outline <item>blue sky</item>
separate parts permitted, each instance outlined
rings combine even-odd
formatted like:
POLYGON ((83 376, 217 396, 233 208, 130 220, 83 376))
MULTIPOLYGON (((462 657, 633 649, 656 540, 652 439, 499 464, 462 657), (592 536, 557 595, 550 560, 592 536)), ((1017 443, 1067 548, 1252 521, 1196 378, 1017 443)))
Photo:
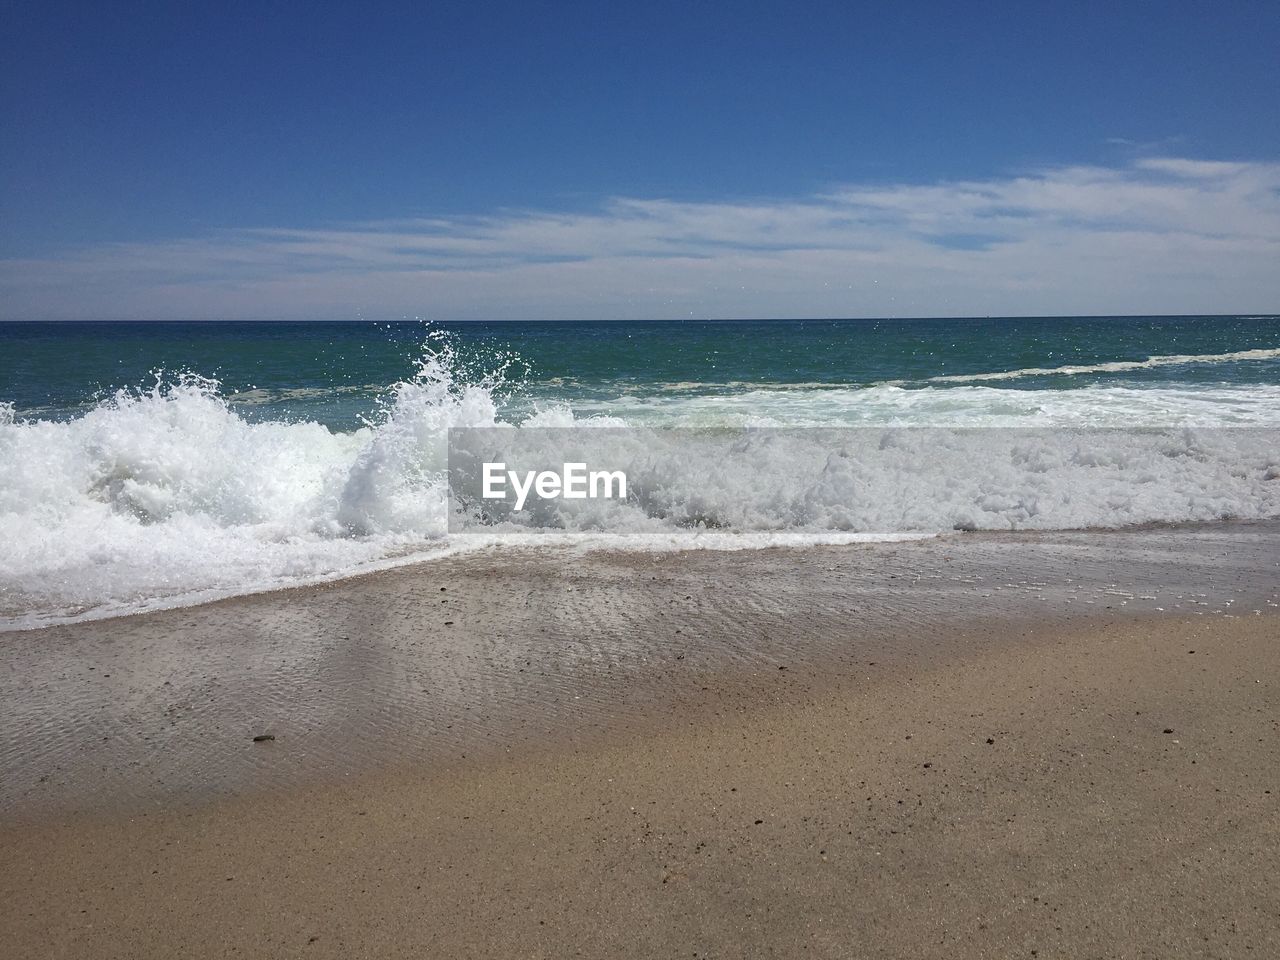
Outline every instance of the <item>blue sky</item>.
POLYGON ((1280 220, 1275 165, 1280 159, 1280 13, 1274 3, 516 4, 53 4, 10 7, 0 68, 0 316, 643 316, 894 313, 1072 312, 1279 309, 1280 220), (1132 270, 1086 261, 1098 242, 1132 270), (1195 263, 1200 286, 1168 285, 1195 263), (1085 193, 1110 190, 1102 210, 1085 193))

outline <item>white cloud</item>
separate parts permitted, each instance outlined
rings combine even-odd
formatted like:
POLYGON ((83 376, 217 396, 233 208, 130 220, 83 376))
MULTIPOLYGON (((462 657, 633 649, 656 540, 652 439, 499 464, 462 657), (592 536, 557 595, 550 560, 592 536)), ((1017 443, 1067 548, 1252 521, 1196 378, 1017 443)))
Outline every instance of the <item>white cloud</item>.
POLYGON ((175 242, 103 244, 55 258, 0 261, 0 316, 7 318, 86 317, 304 317, 567 318, 825 316, 1263 312, 1280 310, 1280 164, 1200 161, 1170 157, 1140 159, 1122 167, 1077 166, 988 180, 883 186, 851 185, 812 197, 754 202, 680 202, 618 197, 587 213, 520 211, 473 217, 374 222, 327 229, 243 229, 175 242))
POLYGON ((1170 158, 1151 158, 1137 162, 1140 168, 1168 173, 1175 176, 1198 178, 1227 178, 1236 177, 1249 171, 1252 165, 1245 163, 1237 163, 1218 161, 1207 161, 1170 158))

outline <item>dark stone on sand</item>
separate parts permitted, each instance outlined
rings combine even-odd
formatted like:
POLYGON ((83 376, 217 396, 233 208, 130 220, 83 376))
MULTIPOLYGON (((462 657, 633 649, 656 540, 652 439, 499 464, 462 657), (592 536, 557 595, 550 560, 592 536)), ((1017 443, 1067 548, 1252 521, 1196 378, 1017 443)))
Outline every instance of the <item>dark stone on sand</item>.
POLYGON ((259 734, 252 737, 253 742, 257 743, 260 742, 273 741, 277 738, 272 734, 259 734))
POLYGON ((994 744, 995 740, 990 737, 986 739, 986 743, 989 745, 994 744))
POLYGON ((1164 728, 1163 733, 1166 734, 1171 734, 1174 732, 1172 728, 1164 728))

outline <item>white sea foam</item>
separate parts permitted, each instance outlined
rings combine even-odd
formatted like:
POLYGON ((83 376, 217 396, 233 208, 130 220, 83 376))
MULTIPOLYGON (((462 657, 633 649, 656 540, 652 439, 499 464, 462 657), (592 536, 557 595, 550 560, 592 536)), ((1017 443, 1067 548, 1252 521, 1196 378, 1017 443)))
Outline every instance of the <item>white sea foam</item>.
POLYGON ((927 388, 882 385, 866 387, 763 389, 693 395, 658 394, 645 397, 622 396, 609 400, 576 402, 576 413, 618 418, 632 424, 782 426, 906 426, 1027 427, 1057 425, 1106 427, 1151 426, 1265 426, 1280 423, 1280 385, 1147 387, 1092 386, 1067 390, 1025 390, 967 385, 927 388))
POLYGON ((448 534, 446 440, 449 427, 499 427, 510 430, 567 426, 758 424, 914 426, 937 424, 1026 427, 1161 424, 1178 428, 1085 448, 1077 431, 1021 439, 1013 431, 980 444, 902 429, 872 446, 836 449, 816 433, 760 431, 744 434, 749 474, 730 476, 715 456, 683 456, 677 470, 655 455, 662 435, 627 430, 615 451, 636 494, 626 504, 592 504, 593 515, 572 504, 548 525, 569 530, 577 547, 626 544, 647 549, 730 548, 781 542, 846 542, 932 534, 960 528, 1047 528, 1280 515, 1280 458, 1273 431, 1215 429, 1228 426, 1280 426, 1280 387, 1087 388, 1069 391, 1010 391, 977 386, 763 391, 720 396, 635 398, 578 406, 548 404, 516 425, 500 423, 501 378, 461 375, 448 349, 428 354, 417 376, 389 390, 381 414, 359 429, 342 433, 313 422, 254 422, 239 415, 211 381, 187 375, 108 399, 68 421, 29 420, 0 404, 0 626, 19 627, 146 609, 337 577, 450 551, 528 541, 528 524, 516 519, 481 536, 448 534))
POLYGON ((1219 354, 1185 355, 1156 355, 1141 361, 1111 361, 1102 363, 1081 365, 1067 365, 1050 368, 1027 368, 1005 371, 970 374, 942 375, 929 378, 928 383, 959 383, 1008 380, 1032 377, 1085 375, 1089 374, 1130 372, 1161 367, 1197 364, 1216 364, 1272 360, 1280 358, 1280 349, 1252 349, 1219 354))

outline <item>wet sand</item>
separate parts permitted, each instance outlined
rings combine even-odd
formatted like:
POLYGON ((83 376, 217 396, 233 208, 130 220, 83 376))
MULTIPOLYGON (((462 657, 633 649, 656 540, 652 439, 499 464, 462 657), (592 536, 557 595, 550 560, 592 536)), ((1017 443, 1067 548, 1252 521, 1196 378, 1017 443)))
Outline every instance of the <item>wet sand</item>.
POLYGON ((833 956, 1266 956, 1280 954, 1280 814, 1280 628, 1275 525, 1253 524, 1120 533, 966 537, 917 544, 724 554, 468 557, 332 585, 132 618, 4 636, 0 918, 14 956, 833 956))

